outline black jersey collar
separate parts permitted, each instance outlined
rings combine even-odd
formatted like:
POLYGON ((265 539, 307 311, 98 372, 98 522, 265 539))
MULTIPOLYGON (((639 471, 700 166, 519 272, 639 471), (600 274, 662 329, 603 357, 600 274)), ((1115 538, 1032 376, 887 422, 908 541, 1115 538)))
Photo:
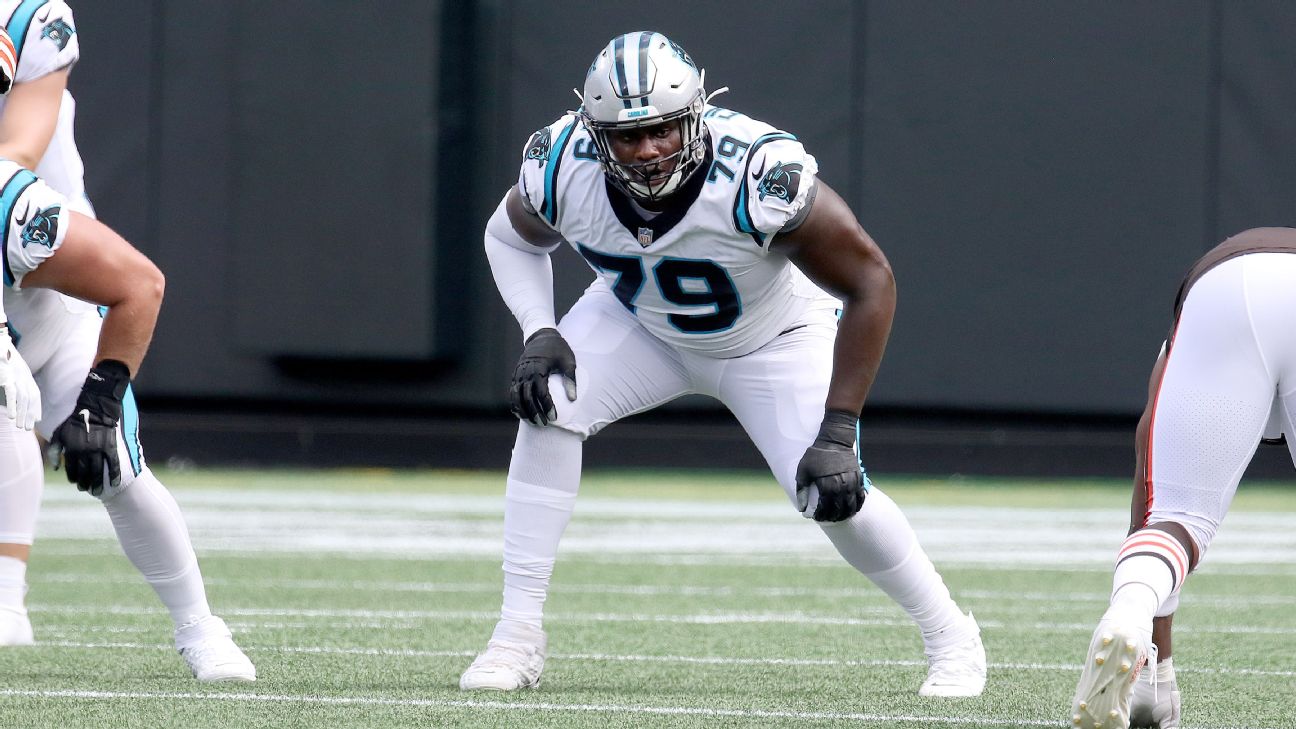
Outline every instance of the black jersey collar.
POLYGON ((653 231, 652 240, 656 241, 669 232, 685 215, 699 196, 710 169, 713 158, 711 145, 708 138, 705 146, 706 152, 703 162, 692 174, 691 178, 675 193, 665 198, 665 208, 650 220, 642 218, 628 197, 605 178, 605 185, 608 199, 615 214, 623 226, 634 236, 639 237, 641 228, 647 228, 653 231))

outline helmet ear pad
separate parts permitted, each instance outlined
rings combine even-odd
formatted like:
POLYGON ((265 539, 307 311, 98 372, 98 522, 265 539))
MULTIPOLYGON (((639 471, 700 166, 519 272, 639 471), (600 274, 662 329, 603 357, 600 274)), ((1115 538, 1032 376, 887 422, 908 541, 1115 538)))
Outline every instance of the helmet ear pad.
MULTIPOLYGON (((635 198, 651 202, 672 194, 699 168, 705 156, 705 131, 702 119, 706 99, 702 73, 683 49, 660 33, 637 31, 616 37, 596 56, 587 73, 579 116, 594 142, 596 156, 609 180, 619 189, 635 198), (646 176, 641 165, 621 163, 612 154, 610 140, 614 132, 655 125, 678 119, 681 149, 666 159, 675 159, 668 172, 646 176)), ((660 165, 663 160, 656 160, 651 164, 660 165)))

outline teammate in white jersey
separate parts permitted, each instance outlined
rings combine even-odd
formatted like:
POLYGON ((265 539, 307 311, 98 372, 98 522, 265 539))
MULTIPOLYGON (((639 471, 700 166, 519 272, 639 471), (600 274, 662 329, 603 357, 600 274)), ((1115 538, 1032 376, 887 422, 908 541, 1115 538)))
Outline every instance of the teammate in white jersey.
MULTIPOLYGON (((18 287, 20 260, 41 248, 52 254, 56 235, 63 235, 74 214, 92 220, 94 212, 85 195, 81 162, 72 134, 73 101, 66 89, 68 71, 78 58, 77 30, 70 8, 59 0, 0 0, 0 19, 13 40, 17 64, 13 88, 0 105, 0 158, 12 159, 27 170, 2 166, 9 186, 0 195, 0 213, 22 228, 24 237, 8 239, 3 298, 18 347, 32 369, 43 396, 44 415, 35 428, 44 441, 56 440, 57 430, 74 412, 84 412, 87 398, 99 400, 124 430, 123 460, 109 459, 114 471, 109 489, 103 487, 100 469, 87 462, 68 461, 68 478, 103 501, 126 554, 166 605, 176 625, 175 641, 196 677, 203 680, 254 679, 255 669, 233 643, 223 622, 211 614, 188 532, 173 497, 148 469, 138 445, 138 418, 128 383, 136 368, 105 367, 101 338, 108 338, 107 321, 95 305, 111 303, 60 288, 18 287), (31 189, 54 189, 59 198, 42 199, 27 190, 36 178, 31 169, 44 181, 31 189), (100 399, 90 391, 106 382, 116 385, 100 399)), ((0 645, 26 644, 34 640, 24 601, 27 556, 32 542, 43 478, 37 441, 28 435, 13 457, 18 466, 4 475, 12 481, 0 491, 0 645)))
POLYGON ((1198 566, 1216 534, 1246 468, 1261 440, 1285 440, 1296 462, 1296 246, 1296 228, 1256 228, 1229 238, 1197 261, 1185 277, 1176 298, 1172 330, 1151 374, 1148 402, 1136 432, 1137 465, 1129 535, 1118 552, 1110 604, 1095 631, 1072 705, 1071 723, 1079 728, 1179 727, 1180 697, 1171 655, 1171 622, 1185 578, 1198 566))
POLYGON ((918 692, 925 696, 976 696, 984 690, 985 660, 978 625, 958 608, 897 506, 865 477, 856 448, 858 417, 880 362, 892 321, 896 291, 888 262, 840 197, 818 178, 816 161, 792 135, 708 102, 701 72, 683 49, 659 33, 635 32, 616 37, 598 54, 585 79, 581 109, 536 132, 526 146, 519 179, 486 225, 485 246, 497 287, 521 326, 525 345, 511 382, 512 409, 521 421, 506 484, 503 611, 486 649, 461 676, 461 689, 513 690, 538 685, 547 648, 541 617, 559 541, 571 514, 580 479, 583 440, 615 421, 692 392, 716 397, 739 419, 799 512, 818 523, 845 559, 897 601, 920 626, 929 661, 929 673, 918 692), (549 253, 565 239, 598 275, 580 299, 556 326, 549 253))

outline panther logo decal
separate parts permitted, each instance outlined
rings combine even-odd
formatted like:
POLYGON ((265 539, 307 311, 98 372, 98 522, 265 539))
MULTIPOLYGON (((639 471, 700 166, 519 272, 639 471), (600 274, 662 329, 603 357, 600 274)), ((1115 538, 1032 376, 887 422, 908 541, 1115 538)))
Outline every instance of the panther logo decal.
POLYGON ((60 205, 54 205, 47 208, 39 210, 33 216, 29 217, 30 207, 25 210, 22 216, 15 220, 16 224, 23 226, 21 234, 22 244, 24 248, 32 244, 41 245, 51 250, 57 237, 59 220, 62 211, 60 205))
POLYGON ((690 66, 696 69, 697 67, 693 60, 685 50, 677 43, 673 41, 670 41, 670 45, 675 56, 690 66))
POLYGON ((527 145, 525 156, 525 160, 536 160, 539 166, 543 166, 548 161, 551 147, 551 135, 549 127, 546 127, 533 134, 527 145))
POLYGON ((758 185, 759 199, 763 201, 766 197, 771 195, 791 203, 796 197, 798 191, 803 165, 799 163, 786 164, 779 162, 769 170, 758 185))
POLYGON ((42 38, 49 39, 58 46, 60 51, 64 50, 71 38, 76 32, 75 28, 60 18, 55 20, 44 26, 41 33, 42 38))

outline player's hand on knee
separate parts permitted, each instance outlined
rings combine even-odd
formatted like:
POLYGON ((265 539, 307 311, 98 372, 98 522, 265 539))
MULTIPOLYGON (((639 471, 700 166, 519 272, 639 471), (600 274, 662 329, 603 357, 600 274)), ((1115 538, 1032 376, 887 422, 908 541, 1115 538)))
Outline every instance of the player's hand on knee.
POLYGON ((822 522, 834 522, 846 520, 853 516, 862 508, 867 492, 863 470, 855 450, 856 430, 858 418, 855 414, 837 410, 830 410, 826 413, 817 438, 804 454, 796 469, 796 496, 798 509, 806 516, 822 522))
POLYGON ((4 415, 18 427, 24 430, 31 430, 41 416, 41 399, 39 389, 28 366, 16 349, 5 323, 0 321, 0 395, 3 399, 4 415))
POLYGON ((79 490, 99 496, 105 487, 115 488, 120 485, 121 476, 117 445, 117 429, 123 415, 123 398, 130 382, 129 369, 123 364, 114 360, 106 360, 90 370, 75 406, 74 413, 55 430, 51 443, 51 452, 61 456, 69 481, 76 484, 79 490))
POLYGON ((555 328, 544 328, 533 333, 526 341, 523 352, 515 368, 510 387, 510 409, 519 419, 541 426, 547 425, 558 418, 549 388, 548 379, 554 373, 562 375, 567 401, 575 401, 577 396, 575 376, 576 364, 575 356, 569 345, 555 328))

